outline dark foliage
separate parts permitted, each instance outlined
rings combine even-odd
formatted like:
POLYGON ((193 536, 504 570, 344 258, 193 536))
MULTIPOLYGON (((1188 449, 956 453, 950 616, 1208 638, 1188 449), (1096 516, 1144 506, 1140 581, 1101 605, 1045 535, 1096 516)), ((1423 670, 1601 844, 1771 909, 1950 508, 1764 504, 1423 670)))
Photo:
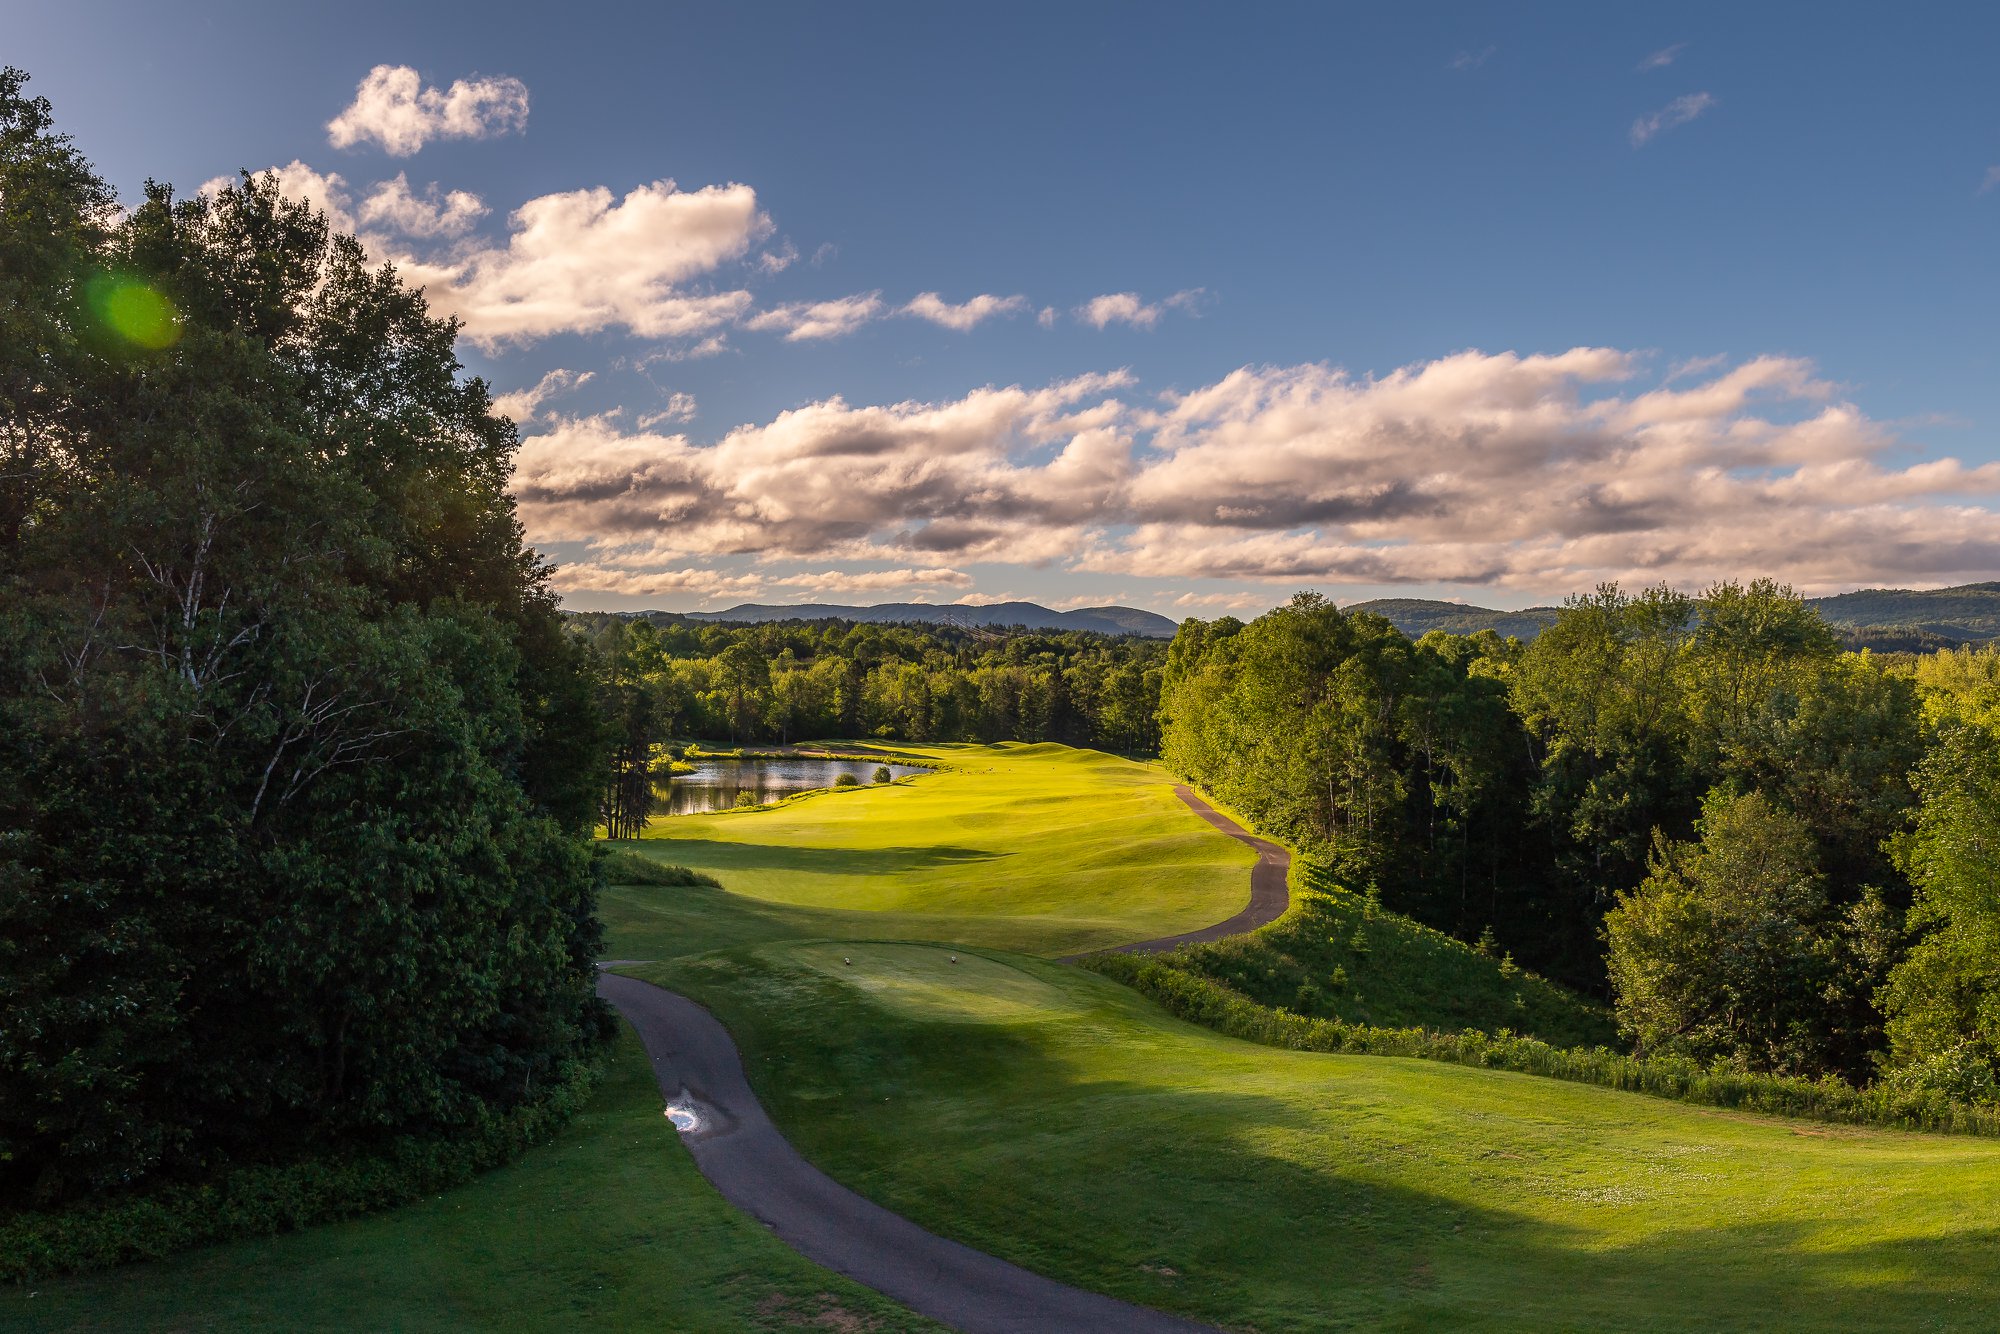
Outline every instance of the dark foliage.
POLYGON ((591 990, 595 872, 585 843, 602 785, 590 657, 568 638, 505 489, 516 436, 454 359, 455 327, 268 179, 188 200, 157 184, 126 218, 13 70, 0 77, 0 757, 0 1198, 50 1205, 407 1135, 468 1131, 546 1091, 604 1022, 591 990))

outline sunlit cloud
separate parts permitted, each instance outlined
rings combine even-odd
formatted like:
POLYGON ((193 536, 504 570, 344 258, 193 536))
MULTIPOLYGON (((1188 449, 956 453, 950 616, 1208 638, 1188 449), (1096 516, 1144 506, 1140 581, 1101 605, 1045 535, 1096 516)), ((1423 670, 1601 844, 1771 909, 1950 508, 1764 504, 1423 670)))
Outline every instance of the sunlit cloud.
POLYGON ((1911 448, 1798 358, 1768 357, 1659 374, 1643 354, 1587 346, 1548 356, 1465 352, 1366 378, 1324 365, 1246 368, 1158 403, 1138 398, 1126 373, 971 392, 960 399, 867 406, 830 398, 729 432, 711 443, 622 427, 612 418, 564 419, 524 440, 515 490, 531 540, 584 543, 602 569, 687 572, 734 559, 925 570, 996 564, 1190 583, 1238 581, 1250 603, 1289 583, 1490 585, 1550 597, 1606 579, 1691 585, 1756 570, 1818 592, 1888 579, 1930 584, 1988 576, 2000 561, 2000 465, 1909 457, 1911 448))
POLYGON ((478 196, 462 190, 443 192, 433 183, 420 195, 412 191, 403 172, 393 179, 376 185, 360 204, 355 217, 361 227, 384 226, 414 238, 460 237, 490 211, 478 196))
POLYGON ((815 341, 845 336, 880 317, 886 309, 878 291, 825 301, 789 303, 754 314, 743 320, 743 326, 751 330, 783 332, 786 341, 815 341))
POLYGON ((904 305, 898 313, 923 319, 940 326, 962 332, 968 332, 987 319, 1019 313, 1029 307, 1028 299, 1018 295, 1002 297, 989 294, 978 295, 962 303, 955 304, 945 301, 937 292, 922 292, 904 305))
POLYGON ((529 109, 529 90, 518 78, 504 77, 460 79, 444 89, 423 86, 419 72, 409 66, 376 65, 358 86, 354 100, 327 126, 330 144, 339 149, 372 142, 393 156, 410 156, 434 139, 481 138, 525 130, 529 109))

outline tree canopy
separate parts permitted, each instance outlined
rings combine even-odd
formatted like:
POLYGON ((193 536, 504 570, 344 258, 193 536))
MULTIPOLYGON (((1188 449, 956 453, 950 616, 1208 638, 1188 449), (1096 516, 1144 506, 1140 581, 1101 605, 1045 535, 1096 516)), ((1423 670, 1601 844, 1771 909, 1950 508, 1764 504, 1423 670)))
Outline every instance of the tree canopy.
POLYGON ((543 566, 525 546, 507 488, 516 433, 454 357, 455 325, 267 177, 190 199, 154 183, 128 216, 12 69, 0 77, 0 1193, 48 1201, 395 1130, 461 1127, 534 1094, 603 1022, 589 986, 597 933, 588 838, 602 781, 592 666, 561 626, 543 566))

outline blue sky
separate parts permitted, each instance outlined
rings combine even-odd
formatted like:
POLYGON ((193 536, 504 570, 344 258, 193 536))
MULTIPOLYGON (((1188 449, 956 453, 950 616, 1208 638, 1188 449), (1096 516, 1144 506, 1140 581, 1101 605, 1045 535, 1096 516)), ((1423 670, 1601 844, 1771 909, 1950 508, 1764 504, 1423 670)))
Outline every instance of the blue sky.
POLYGON ((288 184, 334 210, 468 322, 464 359, 499 392, 550 391, 521 412, 523 516, 578 607, 1025 597, 1072 606, 1117 599, 1175 614, 1258 609, 1301 587, 1525 605, 1611 578, 1682 584, 1770 572, 1814 591, 2000 577, 1994 245, 2000 210, 1999 12, 1983 6, 1626 6, 720 5, 697 7, 118 5, 7 5, 8 52, 125 197, 150 175, 191 190, 239 168, 289 167, 288 184), (434 123, 398 143, 383 129, 400 87, 434 123), (358 92, 378 66, 407 73, 358 92))

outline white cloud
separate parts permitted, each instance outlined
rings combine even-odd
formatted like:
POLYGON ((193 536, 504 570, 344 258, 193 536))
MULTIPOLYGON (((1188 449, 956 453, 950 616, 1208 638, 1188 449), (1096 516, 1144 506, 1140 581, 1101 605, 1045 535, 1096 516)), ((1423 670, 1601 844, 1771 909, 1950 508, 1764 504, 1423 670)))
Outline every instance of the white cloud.
POLYGON ((1489 45, 1477 51, 1462 50, 1456 53, 1450 62, 1450 67, 1455 70, 1464 71, 1478 68, 1488 61, 1497 51, 1497 46, 1489 45))
POLYGON ((393 156, 410 156, 434 139, 487 137, 525 129, 529 108, 529 91, 520 80, 510 77, 459 79, 447 89, 423 87, 418 71, 408 66, 377 65, 358 85, 354 101, 327 125, 330 144, 339 149, 373 141, 393 156))
POLYGON ((638 576, 737 560, 930 570, 990 562, 1189 582, 1491 585, 1552 597, 1607 579, 1695 586, 1718 577, 1772 574, 1813 592, 1878 582, 1936 584, 1988 577, 2000 561, 2000 465, 1906 457, 1909 448, 1796 358, 1763 357, 1670 378, 1650 376, 1642 355, 1597 347, 1544 356, 1464 352, 1367 378, 1322 365, 1248 367, 1154 407, 1132 395, 1129 375, 1088 376, 1039 388, 978 389, 956 400, 864 406, 833 398, 732 430, 713 443, 623 429, 607 418, 565 419, 523 442, 514 490, 533 541, 587 543, 593 565, 638 576))
POLYGON ((1687 49, 1688 43, 1682 42, 1652 52, 1639 62, 1635 69, 1640 72, 1647 72, 1671 66, 1682 52, 1687 49))
POLYGON ((1136 293, 1124 292, 1097 296, 1076 309, 1075 314, 1079 321, 1102 330, 1115 322, 1139 328, 1149 329, 1155 327, 1168 309, 1194 310, 1204 293, 1204 289, 1196 288, 1177 292, 1158 303, 1146 304, 1136 293))
POLYGON ((1052 329, 1058 323, 1059 313, 1054 306, 1045 306, 1037 313, 1037 322, 1043 329, 1052 329))
POLYGON ((458 190, 442 193, 436 183, 428 186, 422 197, 412 193, 405 174, 400 172, 392 180, 379 183, 363 200, 357 212, 360 224, 387 226, 410 236, 425 238, 461 236, 490 210, 477 195, 458 190))
POLYGON ((541 404, 552 397, 573 391, 594 378, 596 373, 589 371, 579 372, 557 368, 545 374, 534 386, 495 396, 492 403, 493 410, 519 423, 528 422, 535 416, 541 404))
POLYGON ((1718 100, 1708 92, 1697 92, 1677 98, 1666 106, 1635 121, 1629 131, 1630 142, 1636 148, 1644 145, 1663 131, 1689 123, 1717 105, 1718 100))
POLYGON ((822 267, 838 256, 838 246, 830 241, 818 246, 814 251, 809 261, 812 266, 816 268, 822 267))
POLYGON ((685 423, 694 419, 699 411, 694 395, 684 392, 675 392, 670 394, 666 403, 661 409, 640 417, 637 424, 643 431, 659 425, 685 423))
POLYGON ((1026 298, 1018 295, 1003 297, 987 294, 978 295, 957 305, 944 301, 937 292, 923 292, 901 308, 899 313, 927 320, 935 324, 961 332, 969 331, 985 320, 997 316, 1017 314, 1030 306, 1026 298))
POLYGON ((878 291, 825 301, 790 303, 764 311, 743 320, 744 327, 759 331, 782 331, 787 341, 807 341, 841 337, 880 317, 885 309, 878 291))
POLYGON ((1977 193, 1983 195, 2000 186, 2000 164, 1987 168, 1977 193))
POLYGON ((690 291, 684 284, 742 256, 771 230, 751 188, 740 183, 681 192, 670 179, 632 189, 619 201, 604 187, 543 196, 526 202, 511 215, 506 245, 472 244, 434 260, 394 256, 408 279, 426 286, 433 306, 463 320, 468 336, 488 347, 564 333, 588 333, 618 326, 644 338, 704 337, 736 321, 751 305, 750 295, 742 290, 690 291))
POLYGON ((778 246, 757 256, 755 263, 759 270, 768 275, 775 275, 790 267, 799 257, 796 247, 788 238, 778 246))

